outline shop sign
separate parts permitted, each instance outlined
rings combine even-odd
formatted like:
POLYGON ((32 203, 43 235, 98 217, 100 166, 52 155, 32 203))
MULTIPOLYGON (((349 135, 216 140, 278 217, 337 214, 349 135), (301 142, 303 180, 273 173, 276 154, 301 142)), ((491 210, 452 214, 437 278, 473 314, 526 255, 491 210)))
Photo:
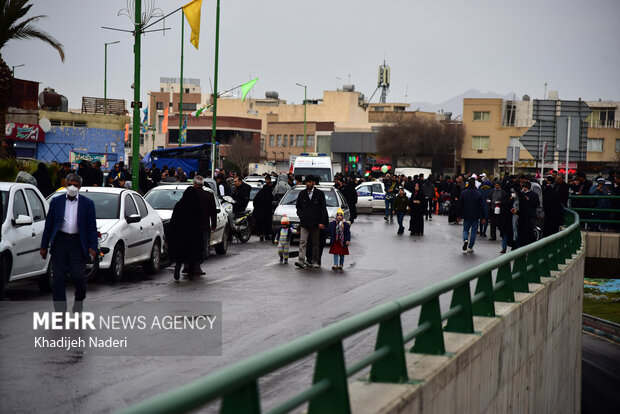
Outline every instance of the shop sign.
POLYGON ((5 131, 6 139, 11 139, 15 141, 34 142, 44 142, 45 134, 38 124, 28 124, 7 122, 5 125, 5 131))

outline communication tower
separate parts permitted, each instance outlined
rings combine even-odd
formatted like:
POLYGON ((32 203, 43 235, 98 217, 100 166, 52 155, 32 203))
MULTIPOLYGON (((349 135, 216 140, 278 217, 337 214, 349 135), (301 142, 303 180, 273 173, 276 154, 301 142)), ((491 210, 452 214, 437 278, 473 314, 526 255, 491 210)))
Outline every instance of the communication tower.
POLYGON ((385 64, 385 59, 383 65, 379 66, 378 77, 378 88, 382 89, 380 100, 380 103, 386 103, 387 93, 389 89, 390 81, 390 67, 385 64))

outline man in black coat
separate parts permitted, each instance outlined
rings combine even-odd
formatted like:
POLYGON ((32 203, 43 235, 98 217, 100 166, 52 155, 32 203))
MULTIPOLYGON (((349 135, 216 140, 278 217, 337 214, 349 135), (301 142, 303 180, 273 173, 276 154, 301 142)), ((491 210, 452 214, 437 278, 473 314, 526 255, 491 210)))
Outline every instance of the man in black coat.
POLYGON ((349 208, 350 214, 350 223, 353 223, 357 217, 357 213, 356 204, 358 199, 357 192, 353 183, 349 179, 345 184, 345 178, 338 176, 335 182, 335 187, 342 193, 349 208))
POLYGON ((203 259, 208 258, 211 232, 216 230, 217 224, 217 213, 214 195, 210 192, 204 189, 204 179, 201 175, 196 175, 193 180, 193 187, 196 188, 196 192, 199 202, 199 207, 201 215, 201 225, 204 247, 202 258, 195 267, 196 271, 196 275, 204 275, 205 273, 200 266, 203 259))
POLYGON ((564 182, 564 177, 559 173, 555 178, 552 176, 547 176, 547 185, 543 188, 544 210, 545 216, 543 230, 543 237, 557 233, 563 222, 564 208, 567 205, 569 192, 568 184, 564 182))
POLYGON ((311 238, 313 249, 312 261, 311 266, 315 268, 319 267, 318 261, 320 241, 320 231, 324 230, 325 226, 328 221, 325 194, 320 190, 314 186, 314 177, 308 175, 305 180, 306 188, 299 193, 296 204, 297 215, 300 221, 300 233, 299 258, 295 265, 301 268, 308 267, 305 262, 306 246, 309 237, 311 238))
POLYGON ((244 213, 248 204, 250 200, 250 196, 251 188, 248 184, 243 182, 241 176, 236 176, 234 179, 234 188, 232 196, 235 202, 233 205, 233 212, 237 214, 244 213))

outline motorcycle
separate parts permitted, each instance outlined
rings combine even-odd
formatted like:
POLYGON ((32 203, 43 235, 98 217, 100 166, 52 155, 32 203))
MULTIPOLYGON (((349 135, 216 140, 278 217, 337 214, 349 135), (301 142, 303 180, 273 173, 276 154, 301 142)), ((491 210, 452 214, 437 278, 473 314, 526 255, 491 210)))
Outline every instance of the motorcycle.
POLYGON ((235 213, 232 207, 235 202, 236 201, 229 196, 224 196, 223 200, 229 204, 224 207, 228 215, 228 219, 231 231, 229 233, 229 241, 234 237, 236 237, 240 243, 245 243, 250 239, 252 232, 251 216, 253 211, 247 210, 242 213, 235 213))

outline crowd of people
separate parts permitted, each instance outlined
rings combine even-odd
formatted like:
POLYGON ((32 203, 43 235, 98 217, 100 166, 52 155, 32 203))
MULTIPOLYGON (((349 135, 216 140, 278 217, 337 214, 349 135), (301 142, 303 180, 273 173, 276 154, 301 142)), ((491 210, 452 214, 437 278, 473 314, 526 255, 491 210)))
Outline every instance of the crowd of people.
MULTIPOLYGON (((563 209, 568 206, 569 194, 603 196, 620 195, 620 178, 614 172, 605 180, 601 175, 595 178, 596 185, 589 181, 583 173, 578 173, 567 183, 563 174, 552 171, 543 180, 529 175, 506 175, 501 178, 490 179, 485 173, 440 177, 436 179, 432 176, 425 178, 423 174, 411 177, 387 174, 382 180, 385 190, 385 221, 392 221, 395 214, 399 225, 397 234, 401 236, 405 232, 404 217, 410 215, 409 232, 413 235, 424 235, 424 221, 432 220, 433 213, 447 214, 449 224, 463 224, 463 251, 472 252, 477 236, 496 241, 498 232, 502 243, 500 253, 506 253, 508 247, 514 249, 531 243, 541 237, 557 233, 563 223, 563 209), (408 199, 405 193, 406 189, 412 194, 408 199)), ((620 219, 620 214, 606 211, 604 209, 620 208, 620 201, 601 197, 597 199, 572 200, 571 207, 592 208, 592 212, 578 212, 582 219, 592 218, 602 220, 620 219)), ((594 230, 607 231, 619 228, 611 223, 583 224, 594 230)))

